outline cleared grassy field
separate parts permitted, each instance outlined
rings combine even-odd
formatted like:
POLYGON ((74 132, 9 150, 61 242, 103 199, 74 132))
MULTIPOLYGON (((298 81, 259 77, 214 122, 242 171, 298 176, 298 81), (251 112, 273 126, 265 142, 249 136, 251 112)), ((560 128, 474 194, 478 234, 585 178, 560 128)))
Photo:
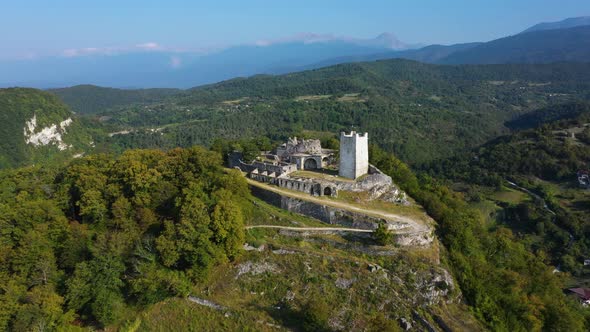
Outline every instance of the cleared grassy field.
POLYGON ((498 201, 513 204, 517 204, 529 198, 527 194, 517 190, 508 188, 506 188, 500 191, 497 191, 490 195, 490 198, 498 201))

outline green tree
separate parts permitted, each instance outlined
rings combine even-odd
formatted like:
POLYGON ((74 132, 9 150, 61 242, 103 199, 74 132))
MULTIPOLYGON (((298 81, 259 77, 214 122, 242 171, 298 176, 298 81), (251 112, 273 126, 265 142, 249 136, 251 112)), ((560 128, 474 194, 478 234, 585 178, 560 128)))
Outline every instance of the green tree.
POLYGON ((375 239, 378 244, 383 246, 391 244, 393 241, 393 235, 388 229, 386 223, 379 223, 378 227, 374 231, 373 235, 375 239))

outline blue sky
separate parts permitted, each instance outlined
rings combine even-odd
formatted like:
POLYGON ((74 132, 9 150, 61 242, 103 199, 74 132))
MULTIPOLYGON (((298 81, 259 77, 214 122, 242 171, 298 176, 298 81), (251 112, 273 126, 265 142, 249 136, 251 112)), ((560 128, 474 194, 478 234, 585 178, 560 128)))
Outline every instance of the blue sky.
POLYGON ((569 17, 590 15, 590 0, 406 0, 368 0, 358 1, 336 0, 229 0, 205 1, 171 0, 161 1, 139 0, 17 0, 3 0, 0 9, 0 58, 6 58, 63 54, 64 50, 86 48, 124 48, 142 44, 148 47, 156 44, 160 47, 195 50, 281 38, 304 32, 323 33, 364 38, 373 37, 382 32, 392 32, 402 41, 410 43, 451 43, 489 40, 519 32, 534 24, 545 21, 556 21, 569 17))

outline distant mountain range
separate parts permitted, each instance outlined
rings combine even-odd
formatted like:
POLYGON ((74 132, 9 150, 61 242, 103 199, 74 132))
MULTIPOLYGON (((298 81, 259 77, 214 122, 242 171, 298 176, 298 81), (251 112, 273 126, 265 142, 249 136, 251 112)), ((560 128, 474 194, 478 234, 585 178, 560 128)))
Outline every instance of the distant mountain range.
POLYGON ((252 45, 235 46, 205 55, 187 52, 167 51, 150 44, 127 52, 101 52, 97 49, 70 50, 63 56, 0 62, 0 86, 28 86, 42 88, 51 88, 81 84, 91 84, 123 88, 167 87, 186 88, 220 81, 236 77, 245 77, 257 74, 280 74, 350 62, 372 61, 393 58, 401 58, 437 64, 545 63, 566 61, 581 62, 590 62, 590 17, 568 18, 560 22, 538 24, 518 34, 484 43, 479 42, 450 45, 432 45, 421 47, 399 41, 393 34, 385 33, 371 39, 362 39, 316 34, 303 34, 279 40, 259 41, 252 45))
POLYGON ((529 28, 523 31, 522 33, 545 30, 560 29, 564 29, 590 25, 590 16, 583 16, 585 17, 568 18, 564 20, 558 22, 554 22, 540 23, 529 28))
POLYGON ((175 52, 151 49, 137 49, 132 52, 117 54, 101 53, 95 50, 72 50, 69 55, 43 58, 0 62, 0 86, 12 86, 16 85, 43 88, 50 88, 81 84, 92 84, 122 88, 167 87, 188 87, 215 82, 239 76, 249 76, 260 73, 278 73, 290 68, 302 66, 341 56, 361 56, 410 47, 390 34, 382 34, 373 39, 359 39, 312 34, 305 35, 274 41, 260 41, 253 45, 240 45, 205 55, 187 52, 175 52))
POLYGON ((572 28, 533 31, 495 40, 466 49, 455 52, 436 62, 444 64, 489 64, 512 63, 541 63, 564 62, 590 62, 590 26, 580 26, 572 28))
POLYGON ((393 51, 360 56, 348 56, 329 59, 307 66, 303 69, 310 69, 343 63, 372 61, 396 58, 400 58, 435 64, 490 64, 523 63, 581 62, 590 62, 590 17, 567 19, 559 22, 538 24, 518 34, 483 43, 479 42, 448 45, 432 45, 417 49, 393 51))

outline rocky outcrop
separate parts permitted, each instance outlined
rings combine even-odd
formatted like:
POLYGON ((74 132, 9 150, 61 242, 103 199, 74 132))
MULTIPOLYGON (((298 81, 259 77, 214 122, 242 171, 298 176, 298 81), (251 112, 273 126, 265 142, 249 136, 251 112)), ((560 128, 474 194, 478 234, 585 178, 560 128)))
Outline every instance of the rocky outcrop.
POLYGON ((391 177, 385 174, 375 167, 370 165, 369 170, 369 174, 353 182, 338 181, 337 186, 338 190, 342 190, 356 192, 360 192, 365 191, 369 193, 369 199, 374 200, 381 200, 398 203, 406 205, 409 204, 406 194, 397 187, 393 182, 391 177))
POLYGON ((440 268, 432 268, 432 270, 417 274, 414 286, 417 290, 415 301, 419 303, 426 303, 429 305, 433 305, 443 301, 452 302, 451 295, 455 290, 455 285, 451 275, 447 270, 440 268))
POLYGON ((31 119, 25 123, 24 134, 25 142, 36 147, 52 144, 56 145, 61 151, 71 148, 72 146, 63 142, 62 135, 66 133, 66 128, 74 121, 70 118, 69 118, 59 123, 59 125, 55 124, 37 130, 37 119, 35 114, 31 119))

